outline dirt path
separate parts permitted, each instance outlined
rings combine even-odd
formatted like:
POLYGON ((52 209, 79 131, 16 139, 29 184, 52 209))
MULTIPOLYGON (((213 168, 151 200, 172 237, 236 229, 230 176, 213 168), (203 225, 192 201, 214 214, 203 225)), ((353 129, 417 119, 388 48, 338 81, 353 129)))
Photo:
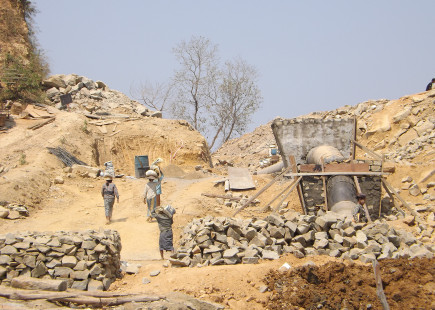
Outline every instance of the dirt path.
MULTIPOLYGON (((8 221, 2 221, 0 227, 6 232, 27 230, 42 231, 101 229, 114 229, 120 233, 123 247, 121 252, 122 260, 131 261, 139 261, 158 260, 160 257, 158 249, 158 226, 156 222, 150 223, 146 222, 146 206, 142 200, 142 191, 147 181, 140 179, 114 180, 120 194, 120 203, 114 203, 113 222, 109 225, 105 224, 103 201, 100 194, 100 187, 104 181, 100 180, 73 178, 65 178, 65 184, 51 186, 48 199, 44 202, 44 207, 34 211, 29 218, 24 220, 8 221)), ((198 202, 198 191, 189 189, 193 186, 198 187, 207 187, 209 182, 204 179, 190 180, 167 178, 163 185, 162 205, 171 204, 176 208, 178 217, 188 214, 193 215, 200 213, 200 209, 195 207, 198 202)))

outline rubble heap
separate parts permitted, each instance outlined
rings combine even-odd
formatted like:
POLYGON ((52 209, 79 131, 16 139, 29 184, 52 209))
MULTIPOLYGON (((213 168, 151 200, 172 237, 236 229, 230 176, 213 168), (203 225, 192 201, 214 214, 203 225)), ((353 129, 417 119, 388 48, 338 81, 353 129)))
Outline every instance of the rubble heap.
POLYGON ((214 218, 210 216, 192 221, 184 229, 179 248, 170 260, 172 266, 186 267, 246 263, 256 263, 261 259, 278 259, 282 253, 291 253, 300 258, 309 255, 326 255, 368 262, 375 259, 394 258, 433 257, 435 246, 426 246, 420 242, 409 232, 394 229, 384 221, 378 221, 368 224, 356 223, 333 212, 319 216, 288 213, 284 216, 274 214, 267 216, 264 220, 254 219, 241 219, 220 217, 214 218))
MULTIPOLYGON (((327 120, 332 119, 342 119, 357 118, 357 140, 367 146, 385 155, 385 159, 399 163, 403 161, 418 163, 424 162, 419 158, 415 161, 416 157, 432 152, 435 134, 435 119, 433 107, 435 96, 435 89, 423 93, 407 96, 394 100, 381 99, 362 102, 353 106, 349 105, 330 111, 313 112, 309 114, 295 118, 295 121, 311 118, 327 120)), ((261 126, 239 138, 229 140, 212 155, 214 159, 233 163, 238 166, 248 167, 253 171, 259 167, 259 159, 267 156, 268 144, 276 143, 269 123, 261 126)))
POLYGON ((35 278, 62 279, 68 279, 68 286, 80 290, 107 290, 119 274, 121 245, 119 232, 107 229, 103 232, 97 232, 93 230, 88 230, 83 232, 66 232, 62 231, 50 234, 35 232, 24 232, 17 234, 9 233, 5 235, 0 235, 0 284, 7 284, 14 278, 20 276, 30 276, 35 278))
POLYGON ((161 111, 152 111, 148 109, 143 105, 136 101, 132 100, 122 93, 115 90, 109 89, 105 83, 101 81, 94 81, 86 77, 73 74, 64 75, 60 74, 54 75, 43 81, 43 85, 46 89, 46 95, 50 104, 55 104, 58 109, 62 108, 60 96, 70 94, 73 101, 69 106, 69 109, 75 111, 81 111, 98 115, 103 115, 112 114, 116 112, 121 113, 125 113, 129 115, 133 114, 145 116, 162 117, 161 111))

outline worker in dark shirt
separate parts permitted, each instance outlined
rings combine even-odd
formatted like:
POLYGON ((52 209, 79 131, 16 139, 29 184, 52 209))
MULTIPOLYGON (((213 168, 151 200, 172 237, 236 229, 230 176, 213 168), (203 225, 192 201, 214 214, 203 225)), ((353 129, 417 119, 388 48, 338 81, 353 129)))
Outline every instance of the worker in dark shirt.
POLYGON ((366 195, 362 193, 359 193, 356 197, 358 202, 354 207, 352 211, 352 214, 355 222, 359 222, 363 219, 364 215, 364 207, 366 200, 366 195))
POLYGON ((113 206, 115 201, 115 196, 117 199, 118 204, 119 202, 119 196, 118 191, 116 186, 112 181, 112 177, 106 177, 106 183, 102 185, 101 194, 104 200, 105 213, 106 219, 106 224, 110 224, 113 210, 113 206))
POLYGON ((164 258, 164 251, 169 251, 174 254, 172 226, 173 222, 173 215, 175 211, 172 207, 166 206, 165 208, 161 207, 158 207, 154 210, 152 210, 152 216, 157 220, 160 232, 159 241, 159 248, 162 261, 164 258), (172 214, 169 210, 173 210, 172 214))

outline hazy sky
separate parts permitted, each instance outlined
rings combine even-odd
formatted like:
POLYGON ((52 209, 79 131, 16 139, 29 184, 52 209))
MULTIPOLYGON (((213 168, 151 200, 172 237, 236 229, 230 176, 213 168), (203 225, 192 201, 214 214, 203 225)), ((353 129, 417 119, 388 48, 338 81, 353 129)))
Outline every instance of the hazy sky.
POLYGON ((373 99, 393 99, 424 91, 427 83, 435 76, 435 0, 404 1, 400 0, 330 1, 276 1, 232 0, 201 1, 79 0, 33 0, 40 13, 35 17, 39 43, 48 56, 52 74, 65 74, 74 73, 105 82, 109 87, 129 95, 132 83, 151 81, 166 81, 171 77, 177 64, 171 49, 182 40, 188 41, 192 36, 204 36, 219 46, 221 61, 239 57, 256 67, 260 75, 258 83, 264 98, 262 108, 253 117, 252 129, 278 116, 290 118, 316 111, 328 110, 373 99))

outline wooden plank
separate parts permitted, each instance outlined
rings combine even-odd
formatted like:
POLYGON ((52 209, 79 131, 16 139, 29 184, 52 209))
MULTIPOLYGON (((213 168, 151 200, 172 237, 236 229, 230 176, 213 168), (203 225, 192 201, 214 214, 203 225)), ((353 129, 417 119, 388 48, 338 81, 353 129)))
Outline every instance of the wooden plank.
MULTIPOLYGON (((363 207, 365 212, 366 217, 370 223, 371 222, 372 222, 368 209, 365 203, 364 203, 363 207)), ((355 176, 353 177, 356 187, 358 193, 362 193, 357 177, 358 176, 355 176)), ((380 216, 379 217, 380 219, 380 216)))
MULTIPOLYGON (((324 167, 324 171, 321 172, 370 172, 369 165, 368 163, 331 163, 329 164, 325 164, 324 167)), ((322 170, 320 169, 322 168, 317 165, 313 164, 302 164, 304 165, 299 165, 299 172, 316 172, 322 170)))
POLYGON ((48 118, 52 117, 49 113, 40 109, 36 109, 34 106, 30 105, 28 105, 24 111, 34 118, 48 118))
POLYGON ((367 176, 376 176, 389 175, 389 173, 383 172, 385 173, 379 172, 316 172, 310 173, 304 172, 306 173, 286 173, 285 176, 287 177, 308 176, 323 176, 344 175, 348 175, 367 176))
POLYGON ((373 265, 374 275, 376 283, 376 291, 378 298, 379 298, 383 308, 383 310, 389 310, 389 306, 386 297, 384 293, 381 276, 380 266, 377 260, 375 260, 377 259, 373 260, 373 265))
POLYGON ((354 140, 353 139, 353 143, 369 154, 373 157, 377 158, 378 160, 382 160, 382 156, 376 153, 365 146, 359 143, 354 140))
POLYGON ((109 135, 109 137, 111 137, 117 134, 123 130, 119 130, 109 135))
POLYGON ((283 172, 278 175, 266 185, 261 189, 253 196, 243 205, 237 210, 236 211, 233 215, 234 216, 236 215, 248 205, 255 199, 265 191, 271 186, 286 173, 289 171, 290 171, 291 167, 290 166, 283 171, 283 172))
POLYGON ((235 201, 239 201, 243 198, 230 196, 223 195, 211 194, 207 193, 203 193, 200 195, 210 198, 221 198, 230 200, 235 201))
POLYGON ((418 181, 417 184, 420 184, 426 181, 435 174, 435 169, 433 169, 418 181))
POLYGON ((284 201, 298 185, 300 185, 300 180, 301 182, 302 177, 298 177, 300 178, 294 180, 288 192, 282 199, 278 204, 274 211, 274 212, 278 212, 282 207, 282 205, 284 201))
MULTIPOLYGON (((328 202, 327 195, 326 180, 326 176, 322 176, 323 189, 324 199, 324 206, 326 211, 328 211, 328 202)), ((322 170, 322 172, 325 172, 325 166, 324 159, 322 156, 321 160, 322 166, 321 164, 322 170)))
POLYGON ((291 183, 285 188, 269 202, 265 205, 265 206, 261 211, 261 212, 265 212, 272 203, 277 199, 293 185, 293 182, 291 183))
POLYGON ((356 142, 357 125, 357 121, 355 116, 354 121, 353 136, 353 140, 351 141, 352 149, 351 159, 354 160, 355 160, 356 156, 356 146, 354 142, 355 140, 356 142))
POLYGON ((309 214, 308 213, 306 207, 306 205, 304 199, 302 188, 300 182, 299 183, 297 186, 297 190, 298 194, 301 204, 301 206, 305 215, 309 214))
POLYGON ((28 129, 35 130, 40 128, 54 121, 55 119, 55 117, 53 117, 45 121, 32 126, 29 126, 28 129))
POLYGON ((14 288, 24 289, 37 290, 60 291, 65 291, 67 288, 67 279, 42 279, 23 276, 12 278, 11 285, 14 288))
POLYGON ((388 187, 392 194, 393 194, 401 201, 403 206, 414 216, 417 222, 422 222, 420 217, 418 213, 412 209, 409 205, 395 190, 384 178, 381 178, 381 180, 384 185, 384 186, 388 187))

